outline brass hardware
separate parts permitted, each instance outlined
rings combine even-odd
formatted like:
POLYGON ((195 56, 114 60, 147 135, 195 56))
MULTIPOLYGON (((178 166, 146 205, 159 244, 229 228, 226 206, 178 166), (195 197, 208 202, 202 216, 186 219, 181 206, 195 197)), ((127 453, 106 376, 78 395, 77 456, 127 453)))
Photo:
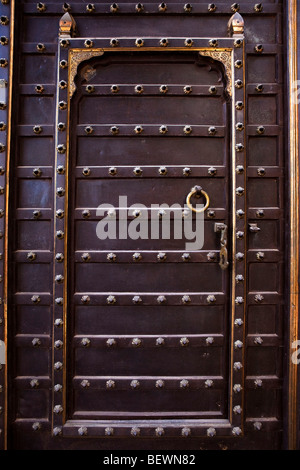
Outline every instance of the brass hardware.
POLYGON ((27 255, 27 259, 30 261, 34 261, 36 258, 36 253, 32 252, 29 252, 27 255))
POLYGON ((243 261, 244 259, 244 254, 240 252, 239 251, 236 255, 237 262, 238 261, 243 261))
POLYGON ((85 132, 87 135, 91 135, 92 134, 94 130, 92 126, 89 126, 85 127, 85 132))
POLYGON ((143 131, 143 127, 139 125, 135 127, 134 132, 137 134, 141 134, 143 131))
POLYGON ((159 379, 158 379, 155 384, 156 388, 160 389, 164 387, 165 384, 163 380, 159 379))
POLYGON ((119 7, 117 3, 113 3, 110 7, 110 11, 113 13, 116 13, 119 9, 119 7))
POLYGON ((161 252, 157 254, 157 257, 158 261, 165 261, 167 257, 166 254, 167 253, 161 252))
POLYGON ((158 171, 160 175, 165 176, 167 173, 167 168, 165 167, 160 167, 158 171))
POLYGON ((216 302, 216 297, 213 295, 208 295, 206 299, 207 303, 212 304, 216 302))
POLYGON ((237 189, 236 187, 236 192, 237 196, 243 196, 244 194, 244 188, 240 187, 238 187, 237 189))
POLYGON ((235 38, 234 45, 236 48, 240 48, 242 46, 243 42, 243 40, 239 38, 237 38, 236 40, 235 38))
POLYGON ((41 340, 38 338, 33 338, 32 343, 33 347, 39 347, 41 344, 41 340))
POLYGON ((107 381, 106 382, 106 388, 109 389, 114 389, 116 384, 115 385, 115 381, 110 379, 107 381))
POLYGON ((84 42, 85 47, 88 48, 92 48, 94 44, 94 42, 90 39, 86 39, 84 42))
POLYGON ((140 382, 137 380, 132 380, 130 384, 130 387, 133 389, 138 389, 140 386, 140 382))
POLYGON ((238 209, 236 212, 237 217, 240 219, 244 218, 245 213, 242 209, 238 209))
POLYGON ((240 436, 242 433, 242 431, 240 427, 234 427, 232 430, 232 434, 235 436, 240 436))
POLYGON ((61 60, 59 64, 61 66, 59 67, 63 69, 67 68, 68 64, 68 62, 64 59, 62 60, 61 60))
POLYGON ((257 217, 261 218, 264 217, 265 213, 264 215, 264 210, 262 209, 258 209, 256 212, 257 217))
POLYGON ((164 134, 163 135, 167 133, 168 131, 168 127, 165 125, 161 125, 163 126, 160 126, 159 130, 160 134, 164 134))
POLYGON ((132 300, 132 301, 134 304, 138 304, 142 303, 142 298, 139 296, 134 296, 132 300))
POLYGON ((187 295, 184 295, 182 298, 182 303, 187 304, 191 302, 191 298, 187 295))
POLYGON ((189 209, 193 211, 193 212, 200 213, 205 211, 208 207, 210 202, 208 194, 200 187, 202 186, 196 186, 192 188, 186 199, 186 203, 189 209), (190 199, 191 201, 192 196, 200 197, 202 195, 206 198, 206 202, 205 206, 199 209, 195 209, 191 204, 190 199))
POLYGON ((183 261, 189 261, 191 259, 191 255, 188 253, 183 253, 182 256, 183 261))
POLYGON ((7 59, 3 58, 1 58, 0 61, 0 67, 4 68, 7 67, 8 63, 7 59))
POLYGON ((235 362, 233 366, 235 371, 240 370, 244 367, 243 366, 241 362, 235 362))
POLYGON ((157 427, 155 430, 155 434, 157 437, 161 437, 164 436, 165 433, 164 428, 160 427, 157 427))
POLYGON ((261 388, 263 385, 263 381, 260 379, 256 379, 254 382, 255 388, 261 388))
POLYGON ((243 83, 242 80, 238 79, 235 81, 235 86, 238 90, 239 89, 243 87, 243 83))
POLYGON ((66 152, 66 146, 63 144, 59 144, 57 147, 57 149, 58 153, 63 154, 66 152))
POLYGON ((217 169, 213 167, 210 167, 208 170, 208 175, 211 176, 216 176, 217 172, 217 169))
POLYGON ((218 42, 217 39, 210 39, 209 41, 209 45, 212 47, 216 47, 218 46, 218 42))
POLYGON ((89 3, 86 7, 86 11, 89 13, 91 13, 95 11, 95 5, 91 3, 89 3))
POLYGON ((90 303, 90 297, 86 295, 85 295, 81 297, 81 301, 83 304, 87 304, 90 303))
POLYGON ((187 47, 191 47, 193 44, 193 40, 190 38, 186 38, 184 42, 184 45, 187 47))
POLYGON ((208 437, 212 437, 216 436, 216 429, 212 427, 211 427, 207 429, 207 435, 208 437))
POLYGON ((244 124, 240 122, 239 121, 236 125, 236 130, 240 131, 244 130, 244 124))
POLYGON ((35 125, 33 128, 33 132, 36 134, 40 134, 42 131, 42 127, 38 125, 35 125))
POLYGON ((235 147, 237 152, 242 152, 244 149, 244 145, 241 143, 237 143, 235 147))
POLYGON ((0 110, 5 110, 7 106, 6 103, 2 102, 0 102, 0 110))
POLYGON ((266 255, 262 252, 257 252, 256 255, 257 260, 261 261, 264 260, 265 256, 266 255))
POLYGON ((63 11, 65 12, 69 12, 71 9, 71 7, 69 3, 64 2, 63 7, 63 11))
POLYGON ((211 210, 207 211, 207 214, 208 218, 214 218, 216 214, 215 211, 211 210))
POLYGON ((212 94, 216 94, 217 93, 217 89, 216 86, 210 86, 209 89, 209 93, 212 94))
POLYGON ((91 173, 91 172, 90 168, 86 167, 82 170, 82 174, 85 176, 89 176, 91 173))
POLYGON ((112 126, 110 129, 110 133, 113 135, 117 135, 119 132, 119 128, 116 126, 112 126))
POLYGON ((161 12, 165 12, 167 10, 167 6, 166 3, 163 2, 159 5, 158 10, 161 12))
POLYGON ((184 5, 184 11, 188 13, 190 13, 192 10, 192 5, 189 3, 188 3, 184 5))
POLYGON ((67 103, 64 101, 60 101, 59 104, 59 106, 58 104, 60 110, 65 110, 67 107, 67 103))
POLYGON ((216 257, 216 253, 212 252, 209 252, 207 255, 208 262, 209 261, 215 261, 216 257))
POLYGON ((206 340, 206 344, 208 345, 212 345, 214 342, 214 338, 212 337, 207 337, 206 340))
POLYGON ((260 345, 263 344, 263 339, 260 337, 255 337, 254 342, 256 345, 260 345))
POLYGON ((243 66, 242 60, 236 60, 234 65, 235 65, 236 68, 239 69, 243 66))
POLYGON ((208 4, 208 10, 209 12, 213 12, 216 11, 216 4, 212 3, 208 4))
POLYGON ((38 43, 36 47, 36 48, 38 52, 42 52, 46 49, 44 44, 40 43, 38 43))
POLYGON ((115 344, 117 344, 115 339, 111 338, 107 339, 106 343, 107 347, 113 347, 117 345, 115 344))
POLYGON ((164 38, 160 39, 159 43, 161 47, 165 47, 168 46, 169 42, 167 38, 164 38))
POLYGON ((81 341, 81 345, 84 347, 90 347, 91 341, 87 338, 83 338, 81 341))
POLYGON ((4 46, 8 44, 8 40, 9 41, 7 37, 3 36, 1 36, 0 39, 0 44, 4 46))
POLYGON ((142 255, 139 253, 134 253, 132 257, 134 261, 140 261, 142 259, 142 255))
POLYGON ((41 430, 41 424, 39 422, 35 422, 32 424, 32 428, 34 432, 36 432, 40 430, 41 430))
POLYGON ((70 43, 69 44, 69 40, 65 39, 61 39, 60 41, 60 45, 61 47, 66 48, 68 47, 70 43))
POLYGON ((165 339, 160 337, 156 339, 156 346, 163 346, 165 343, 165 339))
POLYGON ((192 91, 192 86, 190 85, 186 85, 188 86, 184 86, 183 90, 185 94, 190 94, 192 91))
POLYGON ((31 301, 36 304, 40 302, 41 298, 40 300, 40 296, 36 295, 34 295, 31 297, 31 301))
POLYGON ((214 230, 216 233, 220 232, 221 234, 220 242, 221 246, 220 251, 220 260, 219 264, 222 270, 223 269, 227 269, 229 265, 228 259, 227 244, 227 225, 223 223, 215 223, 214 230))
POLYGON ((205 382, 205 388, 212 388, 214 384, 213 380, 209 379, 208 378, 205 382))
POLYGON ((234 414, 241 414, 242 410, 241 406, 239 405, 235 405, 237 406, 234 406, 233 410, 234 414))
POLYGON ((260 303, 264 300, 264 296, 260 294, 256 294, 258 295, 255 295, 254 299, 256 303, 260 303))
POLYGON ((61 175, 63 175, 65 173, 65 169, 63 165, 59 165, 57 168, 57 173, 61 175))
MULTIPOLYGON (((241 15, 237 12, 239 8, 239 5, 237 9, 230 8, 233 10, 231 11, 235 11, 234 15, 231 17, 228 23, 228 30, 229 32, 232 36, 237 35, 242 35, 244 32, 244 21, 241 15)), ((233 5, 237 5, 239 4, 235 4, 233 5)))
POLYGON ((144 40, 141 38, 137 38, 135 42, 135 45, 138 47, 143 47, 144 45, 144 40))
POLYGON ((231 5, 231 9, 234 13, 235 12, 239 11, 240 7, 238 3, 234 3, 231 5))
POLYGON ((139 94, 143 93, 144 91, 144 87, 141 85, 137 85, 135 88, 135 92, 139 94))
POLYGON ((64 281, 64 276, 60 274, 58 275, 56 275, 55 278, 55 282, 58 284, 62 284, 64 281))
POLYGON ((186 379, 184 379, 180 381, 180 388, 186 389, 189 388, 189 381, 186 379))
POLYGON ((264 90, 264 86, 262 84, 258 84, 255 89, 257 92, 262 92, 264 90))
POLYGON ((168 89, 168 86, 166 85, 161 85, 159 89, 160 92, 163 93, 167 93, 168 89))
POLYGON ((115 262, 117 258, 116 254, 112 253, 108 253, 110 254, 107 254, 107 260, 113 262, 115 262))
POLYGON ((9 18, 6 16, 2 15, 0 18, 0 24, 4 26, 9 24, 9 18))
POLYGON ((64 305, 63 304, 63 299, 64 298, 60 297, 55 299, 55 303, 60 306, 64 305))
POLYGON ((139 13, 142 13, 140 12, 144 11, 144 7, 143 4, 139 3, 135 6, 135 10, 139 13))
POLYGON ((249 231, 253 233, 257 233, 258 232, 261 230, 257 225, 257 223, 249 223, 249 231))
POLYGON ((62 230, 58 230, 56 233, 56 237, 59 239, 63 239, 64 237, 64 232, 62 230))
POLYGON ((112 427, 109 427, 105 428, 105 435, 108 436, 113 436, 114 434, 114 429, 112 427))
POLYGON ((254 5, 254 11, 257 12, 262 12, 263 8, 263 5, 260 3, 258 3, 254 5))
POLYGON ((137 176, 141 176, 143 172, 142 168, 140 167, 135 167, 133 171, 134 175, 137 176))
POLYGON ((110 167, 108 171, 109 175, 114 176, 117 174, 117 169, 114 167, 110 167))
POLYGON ((254 52, 261 53, 263 52, 263 45, 261 44, 257 44, 259 45, 256 45, 254 49, 256 51, 254 52))
POLYGON ((112 85, 111 88, 111 92, 114 93, 118 93, 119 91, 119 86, 117 85, 112 85))
POLYGON ((61 384, 58 384, 54 385, 54 391, 57 392, 62 392, 63 387, 62 386, 61 384))
POLYGON ((242 231, 238 231, 236 234, 237 239, 240 240, 244 238, 244 232, 242 231))
POLYGON ((191 169, 187 167, 183 169, 183 175, 185 176, 189 176, 191 173, 191 169))
POLYGON ((235 105, 236 109, 238 110, 242 110, 244 106, 244 103, 241 101, 237 101, 235 105))
POLYGON ((235 384, 233 387, 233 388, 234 393, 239 393, 242 391, 242 387, 241 384, 235 384))
POLYGON ((40 177, 42 175, 42 171, 38 168, 34 168, 36 169, 33 169, 33 175, 36 177, 40 177))
POLYGON ((184 347, 188 346, 189 345, 189 341, 188 338, 184 337, 180 339, 180 345, 184 347))
POLYGON ((60 362, 56 362, 54 365, 54 369, 58 371, 58 370, 62 370, 63 366, 64 365, 60 362))
POLYGON ((54 345, 55 349, 61 349, 63 345, 63 342, 60 340, 56 340, 58 341, 55 341, 54 345))
POLYGON ((133 339, 131 344, 135 347, 140 347, 142 342, 139 338, 135 338, 133 339))
POLYGON ((261 135, 264 134, 265 130, 264 126, 258 126, 256 130, 257 134, 261 135))
POLYGON ((94 86, 89 84, 89 85, 86 86, 86 91, 89 93, 93 93, 95 91, 95 87, 94 86))
POLYGON ((59 83, 59 87, 62 89, 68 88, 67 87, 67 82, 65 80, 61 80, 59 83))
POLYGON ((134 437, 139 437, 141 432, 140 428, 136 427, 133 427, 130 432, 130 434, 134 437))
POLYGON ((57 196, 61 197, 65 195, 65 189, 61 187, 57 188, 56 192, 57 196))
POLYGON ((235 298, 235 302, 237 305, 241 305, 245 302, 244 301, 243 297, 239 296, 235 298))
POLYGON ((56 414, 61 414, 63 411, 63 409, 61 405, 56 405, 55 407, 54 405, 53 412, 56 414))
POLYGON ((112 38, 110 41, 110 43, 111 47, 115 47, 119 46, 119 40, 116 38, 112 38))
POLYGON ((66 128, 66 127, 65 123, 61 122, 59 122, 57 128, 58 126, 58 131, 63 132, 66 128))
POLYGON ((89 262, 91 259, 91 257, 89 253, 83 253, 81 257, 81 259, 85 262, 89 262))
POLYGON ((236 320, 235 318, 234 325, 237 327, 241 327, 244 323, 242 319, 241 318, 237 318, 236 320))
POLYGON ((162 304, 166 302, 166 297, 162 295, 160 296, 158 296, 157 301, 157 303, 162 304))
POLYGON ((209 136, 210 135, 215 135, 217 133, 217 129, 213 126, 210 126, 208 129, 209 136))
POLYGON ((41 211, 37 210, 34 210, 33 213, 33 218, 35 219, 39 219, 37 218, 41 217, 42 214, 41 211))
POLYGON ((40 384, 38 379, 32 379, 30 382, 30 387, 34 389, 39 387, 40 384))
POLYGON ((192 130, 192 126, 188 125, 189 126, 185 126, 183 130, 185 132, 183 133, 187 135, 191 134, 192 130))
POLYGON ((116 303, 116 299, 115 296, 111 295, 107 297, 107 304, 112 305, 116 303))

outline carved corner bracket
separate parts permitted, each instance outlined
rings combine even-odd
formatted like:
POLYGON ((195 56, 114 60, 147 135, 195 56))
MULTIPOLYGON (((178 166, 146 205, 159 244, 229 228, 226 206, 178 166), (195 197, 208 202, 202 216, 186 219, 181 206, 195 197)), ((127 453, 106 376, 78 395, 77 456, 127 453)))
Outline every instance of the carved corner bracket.
POLYGON ((71 49, 69 53, 69 98, 71 99, 76 89, 75 78, 77 74, 78 68, 81 63, 94 57, 98 57, 102 56, 105 52, 101 49, 87 50, 73 50, 71 49))
POLYGON ((220 62, 224 65, 225 69, 225 72, 227 80, 227 85, 226 90, 229 96, 232 96, 232 53, 230 50, 226 51, 222 50, 223 51, 213 50, 202 50, 204 51, 199 51, 199 54, 203 56, 209 57, 220 62))

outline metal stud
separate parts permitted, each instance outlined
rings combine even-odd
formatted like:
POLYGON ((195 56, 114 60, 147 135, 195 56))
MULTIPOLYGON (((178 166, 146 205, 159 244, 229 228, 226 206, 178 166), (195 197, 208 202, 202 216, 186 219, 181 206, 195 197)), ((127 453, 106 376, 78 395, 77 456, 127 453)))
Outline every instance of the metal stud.
POLYGON ((38 135, 39 134, 41 133, 43 129, 42 128, 41 126, 37 125, 36 124, 33 128, 33 132, 38 135))
POLYGON ((161 167, 160 167, 158 171, 160 175, 165 176, 167 173, 167 168, 163 166, 161 167))
POLYGON ((180 388, 186 389, 189 388, 189 381, 186 379, 184 379, 180 381, 180 388))
POLYGON ((62 428, 58 427, 55 427, 53 430, 53 435, 56 437, 61 435, 62 433, 62 428))
POLYGON ((114 429, 111 427, 107 427, 104 432, 106 436, 113 436, 114 434, 114 429))
POLYGON ((242 387, 241 384, 235 384, 233 387, 233 388, 234 393, 239 393, 242 391, 242 387))
POLYGON ((86 39, 84 42, 85 47, 88 48, 92 48, 94 44, 94 42, 90 39, 86 39))
POLYGON ((156 388, 160 389, 164 388, 165 384, 163 380, 159 379, 158 379, 155 384, 156 388))
POLYGON ((57 253, 55 257, 56 261, 60 263, 63 262, 64 258, 64 257, 63 253, 57 253))
POLYGON ((136 380, 132 380, 130 384, 130 386, 132 389, 136 389, 140 388, 140 383, 139 381, 135 379, 136 380))
POLYGON ((135 10, 139 13, 143 12, 144 10, 144 5, 142 3, 138 3, 135 7, 135 10))
POLYGON ((245 213, 242 209, 238 209, 236 212, 237 217, 240 219, 244 218, 245 213))
POLYGON ((166 253, 162 252, 161 252, 157 254, 157 257, 158 261, 165 261, 167 256, 166 257, 166 253))
POLYGON ((265 214, 263 209, 258 209, 256 212, 257 217, 261 218, 264 217, 265 214))
POLYGON ((240 48, 242 46, 243 42, 243 40, 239 38, 237 38, 236 40, 235 38, 234 45, 236 48, 240 48))
POLYGON ((217 89, 216 86, 210 86, 209 89, 209 93, 212 94, 216 94, 217 93, 217 89))
POLYGON ((188 346, 189 344, 189 339, 185 337, 184 337, 180 339, 180 345, 184 347, 188 346))
POLYGON ((68 39, 61 39, 60 41, 60 45, 62 48, 66 48, 68 47, 70 43, 68 39))
POLYGON ((116 303, 116 299, 115 296, 111 295, 109 296, 108 296, 106 300, 107 302, 107 304, 112 305, 116 303))
POLYGON ((106 389, 114 389, 116 384, 115 385, 115 381, 110 379, 107 381, 106 382, 106 389))
POLYGON ((244 105, 243 101, 237 101, 235 104, 235 108, 238 110, 242 110, 244 106, 244 105))
POLYGON ((32 379, 30 382, 30 387, 34 389, 38 388, 40 385, 39 380, 37 379, 32 379))
POLYGON ((214 342, 214 338, 212 337, 207 337, 206 340, 206 345, 208 345, 208 346, 213 344, 214 342))
POLYGON ((130 434, 134 437, 139 437, 141 432, 140 428, 136 427, 133 427, 130 432, 130 434))
POLYGON ((61 297, 59 297, 55 299, 56 306, 57 305, 62 306, 63 304, 63 298, 61 297))
POLYGON ((71 11, 71 7, 70 4, 65 2, 63 5, 63 10, 64 12, 68 12, 71 11))
POLYGON ((238 341, 235 341, 234 346, 236 350, 241 349, 243 348, 243 344, 240 340, 236 340, 238 341))
POLYGON ((187 295, 184 295, 182 298, 182 302, 183 304, 187 304, 191 302, 191 298, 187 295))
POLYGON ((27 259, 30 261, 34 261, 36 258, 36 253, 32 252, 29 252, 27 255, 27 259))
POLYGON ((208 10, 209 12, 213 12, 216 11, 216 7, 217 8, 215 4, 214 3, 210 3, 209 5, 208 3, 208 10))
POLYGON ((85 87, 87 88, 85 88, 88 93, 92 93, 95 92, 95 87, 92 85, 90 84, 85 87))
POLYGON ((142 298, 139 296, 134 296, 132 300, 132 301, 134 304, 138 304, 142 303, 142 298))
POLYGON ((216 259, 216 253, 212 252, 209 252, 207 255, 208 262, 209 261, 215 261, 216 259))
POLYGON ((113 3, 110 7, 110 11, 113 13, 116 13, 119 9, 119 7, 117 3, 113 3))
POLYGON ((63 320, 59 318, 60 319, 56 319, 54 322, 54 326, 57 327, 62 327, 63 325, 63 320))
POLYGON ((62 89, 66 89, 68 85, 66 81, 65 80, 61 80, 59 83, 59 87, 62 89))
POLYGON ((190 13, 192 10, 192 5, 190 3, 186 3, 184 6, 184 11, 188 13, 190 13))
POLYGON ((210 167, 208 170, 208 175, 211 176, 216 176, 217 172, 217 169, 213 167, 210 167))
POLYGON ((135 42, 136 47, 140 47, 139 48, 144 46, 144 40, 141 38, 137 38, 135 42))
POLYGON ((183 90, 185 94, 190 94, 192 91, 192 87, 191 85, 188 85, 184 86, 183 90))
POLYGON ((211 210, 208 210, 207 213, 207 217, 210 218, 215 218, 216 214, 215 211, 211 210))
POLYGON ((238 231, 236 234, 237 239, 240 240, 244 238, 244 232, 242 231, 238 231))
POLYGON ((132 255, 133 261, 139 261, 143 258, 142 257, 141 253, 135 252, 137 253, 135 253, 132 255))
POLYGON ((82 170, 82 172, 83 176, 88 177, 86 176, 90 176, 91 172, 90 168, 86 167, 82 170))
POLYGON ((192 256, 188 253, 183 253, 181 257, 183 260, 184 261, 190 261, 191 257, 192 256))
POLYGON ((86 295, 85 295, 81 297, 81 301, 83 304, 87 304, 90 303, 90 296, 86 295))
POLYGON ((134 175, 137 176, 142 176, 143 171, 141 167, 135 167, 133 171, 134 175))
POLYGON ((83 338, 81 341, 81 345, 84 347, 90 347, 91 341, 87 338, 83 338))
POLYGON ((191 173, 191 169, 187 167, 183 169, 183 176, 189 176, 191 173))
POLYGON ((164 436, 165 433, 164 428, 160 427, 157 427, 155 430, 155 434, 157 437, 161 437, 164 436))
POLYGON ((262 53, 263 51, 263 45, 261 44, 257 44, 254 49, 256 53, 257 52, 258 53, 262 53))
POLYGON ((160 125, 159 132, 159 133, 164 135, 165 134, 168 132, 168 127, 166 125, 162 125, 161 127, 160 125))
POLYGON ((59 122, 57 128, 58 126, 58 131, 63 132, 66 128, 66 127, 65 123, 61 122, 59 122))
POLYGON ((5 131, 6 129, 6 125, 3 121, 1 122, 0 123, 0 131, 5 131))
POLYGON ((64 59, 62 59, 59 64, 61 66, 59 67, 63 69, 67 68, 68 64, 68 62, 64 59))
POLYGON ((138 94, 142 94, 144 91, 144 87, 142 85, 139 85, 135 86, 135 92, 138 94))
POLYGON ((239 405, 235 405, 237 406, 234 406, 233 410, 234 414, 241 414, 242 410, 241 406, 239 405))
POLYGON ((238 3, 234 3, 231 5, 231 9, 234 13, 235 12, 239 11, 240 7, 238 3))
POLYGON ((192 47, 193 43, 194 43, 192 39, 190 38, 186 38, 184 42, 184 45, 187 47, 192 47))
POLYGON ((166 85, 161 85, 159 89, 160 92, 165 94, 166 93, 168 92, 168 86, 166 85))
POLYGON ((9 18, 7 16, 1 15, 0 20, 0 24, 4 26, 9 24, 9 18))
POLYGON ((237 143, 235 147, 237 152, 241 152, 244 151, 244 145, 241 143, 237 143))
POLYGON ((167 6, 166 3, 162 2, 158 7, 159 12, 165 12, 167 10, 167 6))
POLYGON ((141 339, 137 338, 133 338, 131 344, 135 347, 140 347, 142 343, 141 339))
POLYGON ((111 88, 111 92, 114 93, 118 93, 119 91, 119 86, 117 85, 112 85, 111 88))
POLYGON ((266 255, 262 252, 257 252, 256 255, 257 260, 261 261, 264 260, 265 256, 266 255))
POLYGON ((65 110, 67 107, 67 103, 64 101, 60 101, 59 104, 59 106, 58 104, 60 110, 65 110))
POLYGON ((206 300, 207 302, 207 303, 211 304, 216 302, 216 297, 213 295, 208 295, 206 300))
POLYGON ((234 427, 232 430, 232 434, 235 436, 240 436, 242 433, 242 431, 240 427, 234 427))
POLYGON ((169 42, 167 38, 162 38, 161 40, 160 38, 159 45, 162 47, 167 47, 169 44, 169 42))
POLYGON ((208 437, 212 437, 216 436, 216 429, 212 427, 211 427, 207 429, 207 435, 208 437))
POLYGON ((262 345, 263 343, 263 339, 260 337, 255 337, 254 342, 256 345, 262 345))
POLYGON ((115 347, 117 343, 115 339, 111 338, 107 339, 106 343, 107 347, 115 347))
POLYGON ((161 337, 160 337, 156 339, 156 346, 163 346, 165 343, 165 339, 161 337))
POLYGON ((255 89, 256 91, 260 93, 264 90, 264 86, 262 84, 258 84, 255 89))
POLYGON ((54 368, 57 372, 58 371, 62 370, 63 366, 63 364, 59 361, 54 364, 54 368))
POLYGON ((157 297, 157 302, 158 304, 162 304, 166 302, 166 297, 162 295, 157 297))
POLYGON ((216 47, 218 46, 218 42, 217 39, 210 39, 209 41, 209 45, 212 47, 216 47))
POLYGON ((55 278, 55 282, 58 284, 62 284, 64 281, 64 276, 60 274, 58 275, 56 275, 55 278))
POLYGON ((256 294, 258 295, 255 295, 254 299, 256 303, 260 303, 264 300, 264 296, 260 294, 256 294))
POLYGON ((65 172, 65 167, 63 165, 59 165, 57 168, 57 172, 59 175, 63 175, 65 172))
POLYGON ((56 191, 57 196, 61 197, 65 195, 65 189, 61 187, 58 187, 56 191))
POLYGON ((86 10, 88 13, 91 13, 95 11, 95 5, 91 3, 89 3, 88 5, 87 3, 86 10))
POLYGON ((185 126, 183 130, 185 135, 188 135, 192 133, 192 126, 188 125, 186 126, 185 126))
POLYGON ((244 188, 240 187, 238 187, 237 189, 236 187, 236 192, 237 196, 243 196, 244 194, 244 188))
POLYGON ((84 425, 82 428, 81 426, 78 430, 78 434, 81 436, 86 436, 88 433, 87 429, 84 425))
POLYGON ((41 340, 38 338, 33 338, 32 343, 33 347, 37 347, 41 346, 41 340))
POLYGON ((242 60, 238 59, 239 60, 236 60, 234 64, 237 69, 240 69, 243 65, 242 60))
POLYGON ((234 370, 237 371, 242 369, 242 367, 243 367, 241 362, 235 362, 233 365, 234 370))
POLYGON ((261 125, 259 126, 258 126, 256 130, 257 134, 261 135, 264 134, 265 130, 265 127, 261 125))
POLYGON ((143 127, 140 125, 139 125, 135 127, 134 132, 137 134, 141 134, 143 131, 143 127))
POLYGON ((263 7, 262 3, 258 3, 254 5, 254 11, 257 12, 261 12, 263 11, 263 7))
POLYGON ((109 175, 114 176, 117 174, 117 170, 116 167, 110 167, 108 171, 109 175))
POLYGON ((33 431, 37 432, 37 431, 41 430, 41 424, 38 422, 34 422, 32 425, 32 427, 33 431))
POLYGON ((110 43, 111 47, 115 47, 119 46, 119 40, 116 38, 112 38, 110 41, 110 43))
POLYGON ((60 349, 62 348, 63 344, 64 343, 60 340, 58 340, 54 342, 54 345, 55 349, 59 350, 60 349))
POLYGON ((261 430, 263 425, 262 424, 261 422, 255 422, 253 423, 253 427, 256 431, 260 431, 261 430))
POLYGON ((85 132, 87 135, 91 135, 94 131, 94 130, 92 126, 86 126, 85 128, 85 132))
POLYGON ((63 154, 66 152, 66 146, 63 144, 59 144, 57 147, 57 149, 58 153, 63 154))
POLYGON ((191 429, 187 427, 183 427, 185 428, 182 428, 181 432, 181 436, 184 437, 189 437, 191 434, 191 429))
POLYGON ((255 388, 262 388, 263 384, 263 381, 260 379, 256 379, 254 382, 254 383, 255 388))
POLYGON ((208 378, 205 382, 205 388, 212 388, 214 384, 213 380, 209 379, 208 378))
POLYGON ((237 89, 241 89, 243 86, 243 81, 241 79, 237 79, 235 82, 235 86, 237 89))
POLYGON ((217 131, 216 127, 212 126, 211 125, 208 129, 209 136, 210 135, 214 135, 218 132, 217 131))

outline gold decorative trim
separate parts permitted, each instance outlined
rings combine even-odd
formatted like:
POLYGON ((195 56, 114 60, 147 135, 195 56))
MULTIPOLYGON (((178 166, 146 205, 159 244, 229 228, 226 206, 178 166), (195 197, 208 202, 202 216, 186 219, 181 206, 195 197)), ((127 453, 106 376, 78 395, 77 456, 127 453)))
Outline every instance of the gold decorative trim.
MULTIPOLYGON (((294 341, 298 340, 299 302, 299 198, 299 166, 298 105, 293 92, 297 78, 297 0, 288 0, 288 53, 289 75, 289 140, 290 206, 290 251, 289 255, 290 259, 289 277, 290 287, 289 310, 289 348, 291 348, 294 341)), ((297 404, 298 386, 298 366, 292 362, 290 349, 289 354, 289 371, 288 384, 289 388, 288 401, 288 445, 290 450, 297 450, 298 423, 298 408, 297 404)))
POLYGON ((81 50, 71 49, 69 53, 69 98, 73 98, 72 97, 76 89, 75 80, 77 73, 78 67, 82 62, 98 56, 102 56, 105 52, 101 49, 86 50, 81 50))
POLYGON ((210 57, 215 60, 220 62, 224 65, 225 69, 225 73, 227 78, 227 85, 226 89, 229 96, 232 96, 232 50, 226 50, 222 51, 214 50, 202 50, 204 51, 199 51, 199 54, 203 56, 210 57))

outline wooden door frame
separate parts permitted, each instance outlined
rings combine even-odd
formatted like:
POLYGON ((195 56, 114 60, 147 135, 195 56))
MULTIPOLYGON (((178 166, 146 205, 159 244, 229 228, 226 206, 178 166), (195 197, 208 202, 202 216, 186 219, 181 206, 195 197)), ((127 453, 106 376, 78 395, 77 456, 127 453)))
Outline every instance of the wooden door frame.
MULTIPOLYGON (((290 227, 290 233, 286 235, 289 243, 288 255, 290 262, 287 268, 289 276, 288 307, 287 311, 288 331, 286 350, 288 358, 287 363, 288 370, 287 381, 287 408, 285 409, 287 426, 286 427, 287 435, 285 447, 289 449, 299 449, 299 414, 298 403, 299 389, 298 385, 300 381, 298 364, 292 364, 291 357, 293 350, 291 346, 294 341, 298 340, 299 322, 299 205, 299 122, 298 118, 299 106, 293 99, 293 92, 298 76, 298 49, 297 45, 299 26, 297 0, 287 0, 286 13, 287 49, 286 60, 287 79, 286 83, 289 100, 287 104, 288 117, 287 142, 289 169, 290 178, 288 182, 289 212, 287 221, 290 227)), ((7 64, 1 68, 0 78, 9 82, 6 91, 6 107, 2 115, 6 123, 6 130, 2 133, 1 140, 5 147, 1 155, 1 164, 4 169, 5 189, 0 203, 3 214, 4 235, 0 240, 0 250, 3 254, 3 279, 0 290, 0 296, 2 300, 0 316, 2 323, 0 327, 0 339, 7 347, 8 329, 8 305, 9 271, 8 267, 9 243, 9 181, 12 134, 12 120, 13 112, 12 101, 13 97, 14 49, 16 0, 5 1, 1 0, 0 13, 8 17, 8 24, 0 24, 1 34, 8 37, 8 45, 2 48, 2 54, 7 60, 7 64)), ((6 364, 0 369, 0 383, 3 391, 0 398, 3 411, 0 416, 0 448, 7 449, 8 399, 8 379, 7 362, 8 352, 6 347, 6 364)))

